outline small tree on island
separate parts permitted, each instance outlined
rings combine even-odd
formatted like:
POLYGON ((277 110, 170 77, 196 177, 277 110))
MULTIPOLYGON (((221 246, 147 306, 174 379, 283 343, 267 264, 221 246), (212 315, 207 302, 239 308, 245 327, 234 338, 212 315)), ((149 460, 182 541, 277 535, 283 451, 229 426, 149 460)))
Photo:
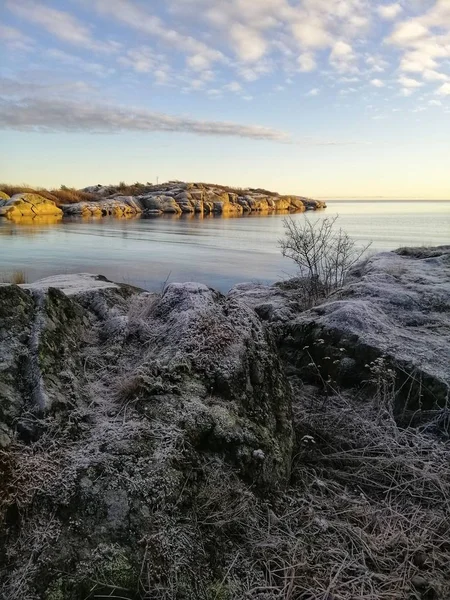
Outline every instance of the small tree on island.
POLYGON ((311 305, 342 286, 349 269, 358 261, 371 245, 371 242, 361 248, 356 246, 355 241, 344 231, 335 227, 338 215, 334 217, 328 217, 313 223, 307 218, 301 222, 295 221, 291 218, 284 219, 285 238, 279 241, 283 256, 290 258, 298 265, 301 275, 304 279, 306 296, 311 305))

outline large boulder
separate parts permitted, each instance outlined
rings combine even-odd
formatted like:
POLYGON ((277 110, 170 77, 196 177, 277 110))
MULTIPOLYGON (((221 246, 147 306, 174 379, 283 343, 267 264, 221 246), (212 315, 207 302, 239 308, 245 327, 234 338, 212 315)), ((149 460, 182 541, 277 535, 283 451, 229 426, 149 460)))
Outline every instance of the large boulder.
POLYGON ((20 193, 13 196, 0 207, 0 216, 4 216, 8 218, 43 216, 62 216, 63 212, 54 202, 43 197, 38 194, 30 193, 20 193))
MULTIPOLYGON (((0 479, 2 486, 0 497, 0 586, 5 599, 47 600, 113 596, 137 600, 159 590, 175 590, 173 596, 186 600, 217 597, 240 544, 246 544, 246 532, 257 517, 251 507, 264 506, 269 496, 288 483, 292 456, 291 392, 269 333, 250 307, 198 284, 171 284, 161 297, 110 283, 101 278, 84 275, 49 278, 26 286, 0 286, 0 383, 2 411, 0 415, 0 479)), ((242 597, 243 588, 237 588, 233 597, 242 597)))
POLYGON ((180 207, 177 203, 175 199, 170 196, 162 195, 147 195, 139 197, 139 199, 145 211, 159 211, 164 213, 175 214, 181 214, 182 211, 180 207))
MULTIPOLYGON (((262 318, 270 322, 277 335, 279 348, 286 364, 303 380, 316 383, 330 381, 332 385, 351 387, 378 386, 391 389, 391 400, 395 399, 395 410, 397 414, 423 410, 427 411, 446 406, 450 390, 450 246, 428 250, 415 249, 377 254, 353 268, 343 289, 336 292, 321 304, 309 310, 302 310, 301 306, 305 288, 301 281, 267 286, 248 284, 236 286, 230 295, 252 306, 262 318)), ((306 293, 304 307, 308 306, 306 293)))
POLYGON ((64 205, 62 207, 65 215, 70 216, 76 216, 80 215, 85 217, 98 216, 105 216, 110 215, 118 217, 126 217, 140 214, 143 210, 141 204, 138 199, 131 196, 124 196, 116 195, 113 197, 93 202, 82 202, 64 205))
POLYGON ((289 196, 290 209, 294 209, 296 211, 300 211, 302 212, 306 210, 305 202, 300 198, 295 196, 289 196))

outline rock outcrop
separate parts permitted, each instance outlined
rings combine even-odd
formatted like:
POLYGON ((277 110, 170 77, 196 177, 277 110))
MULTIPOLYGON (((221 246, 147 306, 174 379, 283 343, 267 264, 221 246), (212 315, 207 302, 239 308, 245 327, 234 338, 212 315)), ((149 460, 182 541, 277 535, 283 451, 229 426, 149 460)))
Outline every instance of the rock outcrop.
POLYGON ((137 215, 142 213, 142 206, 136 199, 130 196, 115 196, 117 197, 100 200, 97 202, 81 202, 61 206, 66 216, 96 216, 98 217, 110 215, 118 217, 137 215))
POLYGON ((63 217, 63 212, 54 202, 43 197, 38 194, 30 193, 20 193, 13 196, 9 199, 7 199, 0 204, 0 215, 10 219, 24 217, 47 216, 63 217))
POLYGON ((151 590, 178 584, 186 590, 184 598, 196 598, 198 581, 214 590, 223 575, 221 563, 234 524, 226 515, 238 500, 273 493, 288 483, 293 449, 291 394, 270 335, 251 308, 199 284, 170 284, 161 297, 87 275, 54 277, 24 286, 0 285, 0 482, 0 518, 3 530, 0 540, 0 582, 5 598, 74 599, 110 594, 116 587, 124 598, 144 598, 140 585, 151 590), (140 566, 145 565, 146 581, 140 580, 140 566), (17 521, 17 510, 24 516, 17 521))
POLYGON ((116 188, 104 186, 91 186, 82 191, 99 194, 98 202, 82 202, 63 206, 64 213, 68 215, 102 216, 111 214, 116 216, 143 213, 149 216, 157 216, 163 214, 214 214, 228 216, 238 216, 245 213, 258 212, 266 213, 275 211, 296 212, 326 208, 326 203, 298 196, 285 196, 262 190, 245 189, 241 190, 222 186, 177 182, 154 186, 142 186, 134 196, 122 197, 116 188))
POLYGON ((74 600, 106 597, 133 600, 222 600, 291 597, 358 597, 418 597, 446 600, 450 593, 450 550, 447 543, 448 446, 440 440, 447 434, 450 349, 450 248, 377 254, 354 269, 345 288, 316 308, 304 311, 301 279, 270 286, 239 284, 226 296, 197 283, 170 284, 158 295, 87 274, 58 276, 21 286, 0 284, 0 585, 2 600, 74 600), (395 424, 408 407, 430 416, 434 429, 405 430, 395 424), (427 589, 427 595, 417 596, 416 589, 427 589))
POLYGON ((439 409, 447 405, 450 391, 450 246, 431 249, 413 249, 378 254, 357 265, 349 274, 346 286, 320 305, 306 312, 298 312, 298 300, 301 296, 301 280, 295 292, 295 281, 269 286, 247 284, 236 286, 229 295, 250 304, 262 318, 272 323, 277 332, 279 346, 288 365, 304 380, 316 381, 320 378, 348 386, 360 386, 378 378, 395 380, 397 412, 439 409))

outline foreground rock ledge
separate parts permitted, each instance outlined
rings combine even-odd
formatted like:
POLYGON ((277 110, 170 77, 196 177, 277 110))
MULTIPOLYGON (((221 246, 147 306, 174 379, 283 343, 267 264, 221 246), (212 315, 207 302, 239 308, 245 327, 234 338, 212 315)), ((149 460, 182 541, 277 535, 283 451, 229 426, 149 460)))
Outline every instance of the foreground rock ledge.
MULTIPOLYGON (((291 483, 291 464, 308 440, 301 421, 302 385, 333 379, 333 385, 357 389, 360 397, 369 397, 369 387, 377 386, 370 368, 381 356, 395 373, 397 416, 409 410, 431 416, 448 400, 450 352, 450 247, 379 254, 358 266, 352 273, 347 287, 317 308, 302 312, 301 286, 292 281, 272 286, 240 285, 224 296, 199 283, 169 284, 161 296, 87 274, 51 277, 29 285, 0 285, 0 517, 3 525, 0 540, 0 579, 5 599, 53 600, 101 597, 206 599, 242 597, 247 572, 239 574, 239 555, 257 552, 257 543, 246 549, 243 541, 266 516, 269 529, 275 522, 266 506, 277 499, 287 503, 286 514, 295 514, 292 492, 283 492, 291 483), (299 417, 292 419, 293 402, 299 417), (221 593, 226 578, 228 591, 221 593)), ((260 595, 253 583, 251 598, 273 598, 277 595, 260 595)), ((265 578, 263 566, 251 576, 265 578)), ((438 434, 446 435, 444 421, 438 434)))

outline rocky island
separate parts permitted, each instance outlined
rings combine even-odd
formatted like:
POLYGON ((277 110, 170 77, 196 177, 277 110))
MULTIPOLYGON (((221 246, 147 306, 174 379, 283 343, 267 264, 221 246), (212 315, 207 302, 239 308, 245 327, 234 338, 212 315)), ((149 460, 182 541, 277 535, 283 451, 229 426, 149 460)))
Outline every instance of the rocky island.
MULTIPOLYGON (((0 585, 3 600, 75 600, 92 598, 210 600, 256 599, 448 599, 450 595, 449 493, 450 285, 450 248, 410 249, 371 256, 352 269, 345 286, 314 308, 305 311, 300 280, 271 285, 240 284, 225 295, 196 283, 168 284, 161 294, 153 294, 90 274, 55 276, 26 285, 0 285, 0 585)), ((186 207, 201 201, 188 190, 182 191, 186 207)), ((169 204, 182 202, 164 191, 169 204)), ((154 199, 147 206, 161 206, 154 199)))
POLYGON ((80 191, 72 190, 71 195, 65 194, 61 195, 58 190, 46 191, 40 190, 29 192, 16 190, 11 198, 3 191, 0 196, 0 215, 9 218, 19 218, 23 216, 46 215, 65 216, 103 216, 112 215, 117 217, 138 215, 157 216, 164 214, 194 214, 236 216, 254 212, 300 212, 325 208, 326 204, 322 201, 294 195, 282 195, 262 189, 244 189, 212 184, 194 183, 186 183, 177 181, 159 185, 105 186, 100 185, 88 187, 80 191), (64 202, 68 198, 72 199, 70 203, 64 202), (88 199, 79 201, 79 197, 88 199))

